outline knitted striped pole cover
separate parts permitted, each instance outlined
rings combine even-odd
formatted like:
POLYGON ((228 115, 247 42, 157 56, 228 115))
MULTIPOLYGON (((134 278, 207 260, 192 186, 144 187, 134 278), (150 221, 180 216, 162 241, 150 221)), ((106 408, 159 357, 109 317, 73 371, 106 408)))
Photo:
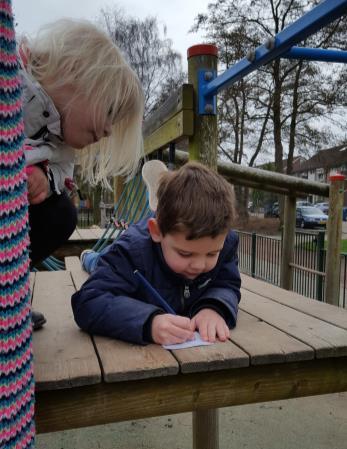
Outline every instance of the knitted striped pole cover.
POLYGON ((11 2, 10 0, 0 0, 0 449, 21 449, 34 447, 34 388, 32 354, 32 333, 29 286, 28 225, 27 186, 22 147, 23 143, 23 121, 21 107, 21 94, 11 2))

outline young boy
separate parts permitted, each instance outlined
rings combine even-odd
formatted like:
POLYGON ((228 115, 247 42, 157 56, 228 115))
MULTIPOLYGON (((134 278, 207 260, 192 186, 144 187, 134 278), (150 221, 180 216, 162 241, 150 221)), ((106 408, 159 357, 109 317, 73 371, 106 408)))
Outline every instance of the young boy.
POLYGON ((176 171, 164 173, 159 183, 157 211, 155 217, 141 221, 129 227, 99 260, 92 274, 79 291, 72 296, 72 306, 76 322, 85 331, 140 344, 153 342, 159 344, 176 344, 192 339, 194 331, 198 330, 203 339, 211 342, 228 340, 229 328, 235 327, 240 296, 240 279, 237 254, 238 236, 230 230, 234 217, 233 193, 230 184, 215 172, 198 163, 188 163, 176 171), (134 270, 139 271, 166 301, 178 315, 166 313, 138 280, 134 270))

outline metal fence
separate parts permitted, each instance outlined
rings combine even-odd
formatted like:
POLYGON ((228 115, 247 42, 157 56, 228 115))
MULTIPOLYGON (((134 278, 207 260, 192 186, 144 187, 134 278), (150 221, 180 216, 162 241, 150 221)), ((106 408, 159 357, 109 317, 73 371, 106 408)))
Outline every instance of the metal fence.
POLYGON ((296 292, 308 297, 322 301, 325 301, 325 274, 325 263, 326 253, 324 249, 325 231, 297 231, 295 237, 295 245, 293 255, 293 280, 292 289, 296 292))
MULTIPOLYGON (((321 301, 325 301, 325 266, 326 252, 324 248, 325 231, 296 231, 292 265, 293 269, 293 277, 292 290, 302 295, 321 301)), ((279 237, 272 237, 241 231, 237 231, 239 238, 239 263, 240 271, 251 276, 268 282, 278 286, 280 285, 280 271, 282 252, 282 239, 279 237)), ((347 258, 347 253, 341 253, 340 267, 340 307, 346 307, 347 258)))
MULTIPOLYGON (((105 223, 95 222, 94 212, 92 208, 78 208, 77 211, 77 226, 80 228, 87 228, 92 226, 93 225, 102 226, 100 227, 105 227, 105 223)), ((109 207, 104 208, 105 212, 104 220, 107 224, 110 220, 114 209, 113 205, 109 207)))
POLYGON ((264 280, 276 285, 280 285, 280 272, 281 250, 281 239, 242 231, 237 231, 239 238, 239 263, 240 271, 250 275, 250 276, 264 280))
POLYGON ((91 226, 94 224, 94 220, 93 209, 87 208, 78 208, 77 211, 77 226, 81 228, 86 228, 91 226))

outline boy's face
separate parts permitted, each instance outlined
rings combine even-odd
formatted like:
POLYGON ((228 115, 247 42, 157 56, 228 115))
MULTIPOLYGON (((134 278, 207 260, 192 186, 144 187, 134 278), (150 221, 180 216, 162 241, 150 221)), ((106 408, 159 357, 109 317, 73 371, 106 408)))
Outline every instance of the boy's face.
POLYGON ((227 233, 220 234, 214 238, 208 236, 193 240, 187 240, 184 232, 167 233, 164 237, 160 231, 156 220, 152 217, 148 222, 149 231, 153 241, 160 243, 165 261, 172 271, 183 276, 188 279, 193 280, 201 274, 212 270, 216 265, 220 253, 223 247, 227 233))

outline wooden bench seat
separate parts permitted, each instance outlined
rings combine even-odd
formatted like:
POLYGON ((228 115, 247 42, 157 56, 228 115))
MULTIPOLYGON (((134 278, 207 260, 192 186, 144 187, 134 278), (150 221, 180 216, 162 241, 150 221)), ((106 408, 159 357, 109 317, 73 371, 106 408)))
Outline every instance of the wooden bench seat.
POLYGON ((91 337, 78 329, 73 319, 70 302, 71 293, 82 284, 88 275, 81 269, 78 258, 67 258, 65 272, 38 272, 33 279, 33 306, 47 316, 47 325, 40 331, 34 333, 34 357, 37 394, 36 421, 38 432, 46 432, 140 418, 190 411, 194 412, 194 434, 200 438, 195 447, 202 448, 206 435, 218 437, 217 412, 219 407, 341 391, 347 391, 347 311, 316 302, 243 275, 242 297, 237 328, 231 331, 229 342, 202 347, 168 351, 157 345, 138 346, 98 336, 91 337))

